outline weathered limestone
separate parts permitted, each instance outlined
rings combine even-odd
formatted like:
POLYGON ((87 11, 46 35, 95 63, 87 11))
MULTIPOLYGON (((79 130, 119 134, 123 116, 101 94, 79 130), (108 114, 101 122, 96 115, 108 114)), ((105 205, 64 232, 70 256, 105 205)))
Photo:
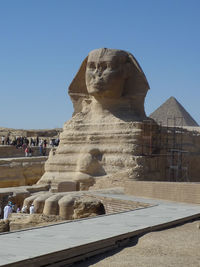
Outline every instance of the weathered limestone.
POLYGON ((141 154, 142 149, 141 142, 142 142, 141 135, 143 125, 142 121, 146 119, 144 108, 144 99, 149 88, 148 83, 142 70, 134 57, 129 53, 124 51, 111 49, 99 49, 91 52, 88 57, 84 60, 76 76, 69 87, 69 94, 74 105, 74 113, 72 119, 64 124, 63 132, 60 136, 60 142, 59 146, 55 152, 51 152, 48 160, 45 165, 45 173, 38 183, 41 184, 50 184, 53 192, 62 191, 61 183, 69 182, 74 183, 73 190, 87 190, 101 177, 108 177, 119 172, 126 172, 128 178, 139 178, 141 170, 137 163, 136 157, 141 154))
POLYGON ((0 218, 0 233, 4 232, 8 232, 10 230, 9 225, 9 221, 7 220, 1 220, 0 218))
POLYGON ((44 164, 47 159, 47 157, 28 157, 26 158, 14 158, 0 159, 0 188, 12 187, 19 186, 32 185, 34 184, 40 179, 44 172, 44 164))
POLYGON ((49 225, 47 224, 59 223, 63 221, 63 219, 58 216, 53 215, 49 215, 47 216, 43 214, 31 214, 15 213, 11 213, 9 216, 8 220, 6 220, 6 225, 4 222, 3 224, 4 220, 0 220, 0 232, 14 231, 24 229, 35 227, 49 225), (2 229, 1 227, 2 225, 2 229))
POLYGON ((45 215, 59 215, 60 218, 68 220, 81 218, 86 217, 103 214, 105 213, 102 202, 95 197, 91 196, 91 192, 89 196, 82 192, 69 192, 59 193, 43 192, 43 194, 39 193, 26 198, 23 205, 25 205, 29 208, 33 202, 36 213, 42 213, 45 215))
POLYGON ((172 148, 173 133, 169 133, 169 129, 165 128, 160 129, 154 121, 146 117, 144 109, 144 100, 149 87, 144 74, 134 57, 125 51, 108 49, 99 49, 91 52, 83 62, 79 71, 69 87, 69 93, 74 106, 74 114, 70 121, 65 123, 58 148, 50 152, 49 158, 45 164, 45 172, 37 185, 45 185, 50 187, 50 191, 36 194, 26 198, 24 202, 28 207, 33 203, 36 213, 42 213, 46 215, 59 216, 64 219, 72 219, 96 213, 93 210, 93 204, 103 209, 96 198, 85 199, 83 191, 96 189, 117 186, 122 186, 129 180, 167 180, 166 171, 170 164, 168 158, 169 144, 172 148), (72 193, 65 193, 68 191, 76 191, 72 193), (91 208, 90 213, 87 208, 91 208))

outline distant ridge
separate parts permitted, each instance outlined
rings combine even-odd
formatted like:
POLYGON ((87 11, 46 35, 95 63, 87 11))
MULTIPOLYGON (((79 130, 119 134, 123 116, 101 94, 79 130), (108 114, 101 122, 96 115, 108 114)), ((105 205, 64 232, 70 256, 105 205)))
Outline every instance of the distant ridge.
POLYGON ((175 126, 191 126, 195 127, 199 126, 197 123, 191 116, 184 108, 174 97, 171 97, 165 102, 157 109, 152 113, 151 113, 149 117, 153 119, 158 123, 162 123, 162 125, 174 126, 174 120, 175 122, 175 126), (175 121, 174 119, 175 117, 175 121), (168 120, 168 124, 167 122, 168 120))

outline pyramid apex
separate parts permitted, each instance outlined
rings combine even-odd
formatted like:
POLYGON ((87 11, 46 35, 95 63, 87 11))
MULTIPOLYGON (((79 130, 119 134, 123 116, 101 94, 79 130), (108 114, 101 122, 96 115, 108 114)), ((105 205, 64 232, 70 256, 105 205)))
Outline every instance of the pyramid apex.
POLYGON ((163 125, 174 126, 198 126, 198 124, 197 123, 185 109, 177 100, 174 96, 172 96, 166 100, 163 104, 152 113, 151 113, 149 117, 153 119, 158 123, 160 123, 163 125))

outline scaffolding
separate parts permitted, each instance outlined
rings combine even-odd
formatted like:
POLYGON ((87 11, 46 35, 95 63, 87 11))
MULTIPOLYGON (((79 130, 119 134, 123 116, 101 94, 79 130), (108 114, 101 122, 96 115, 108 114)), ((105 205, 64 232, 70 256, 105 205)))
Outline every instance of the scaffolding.
POLYGON ((174 117, 176 116, 167 118, 167 127, 166 148, 168 165, 167 167, 166 174, 168 179, 167 180, 175 182, 189 182, 188 169, 188 161, 187 159, 188 151, 183 150, 183 117, 174 117), (177 127, 178 122, 180 122, 178 126, 177 127), (169 123, 172 121, 174 123, 169 123), (174 126, 169 126, 169 125, 173 125, 174 126))
POLYGON ((162 123, 158 124, 151 120, 144 120, 143 123, 142 145, 142 155, 144 155, 148 156, 160 153, 161 146, 162 132, 162 123))
POLYGON ((183 135, 184 131, 183 126, 183 117, 174 117, 176 116, 167 118, 167 126, 162 128, 162 123, 157 124, 152 120, 144 120, 143 123, 142 146, 142 155, 152 157, 164 157, 166 162, 165 172, 165 180, 169 181, 178 182, 189 182, 188 167, 188 156, 187 158, 189 152, 183 149, 183 135))

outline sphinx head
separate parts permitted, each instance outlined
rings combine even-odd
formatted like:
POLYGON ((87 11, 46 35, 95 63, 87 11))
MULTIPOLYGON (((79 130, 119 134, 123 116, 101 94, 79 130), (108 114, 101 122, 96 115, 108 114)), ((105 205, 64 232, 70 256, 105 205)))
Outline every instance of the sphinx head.
POLYGON ((128 56, 126 52, 118 50, 110 49, 100 49, 90 52, 87 61, 86 72, 85 77, 88 94, 93 96, 96 98, 102 97, 111 98, 118 98, 122 96, 124 91, 125 83, 129 75, 130 67, 130 63, 128 63, 128 56))
POLYGON ((144 99, 149 88, 149 86, 145 76, 141 68, 135 58, 129 53, 125 51, 113 49, 102 48, 91 51, 88 56, 83 62, 77 74, 71 84, 69 88, 69 94, 73 102, 75 110, 75 113, 81 111, 81 104, 83 100, 93 97, 99 100, 107 98, 110 99, 126 99, 138 100, 144 104, 144 99))

